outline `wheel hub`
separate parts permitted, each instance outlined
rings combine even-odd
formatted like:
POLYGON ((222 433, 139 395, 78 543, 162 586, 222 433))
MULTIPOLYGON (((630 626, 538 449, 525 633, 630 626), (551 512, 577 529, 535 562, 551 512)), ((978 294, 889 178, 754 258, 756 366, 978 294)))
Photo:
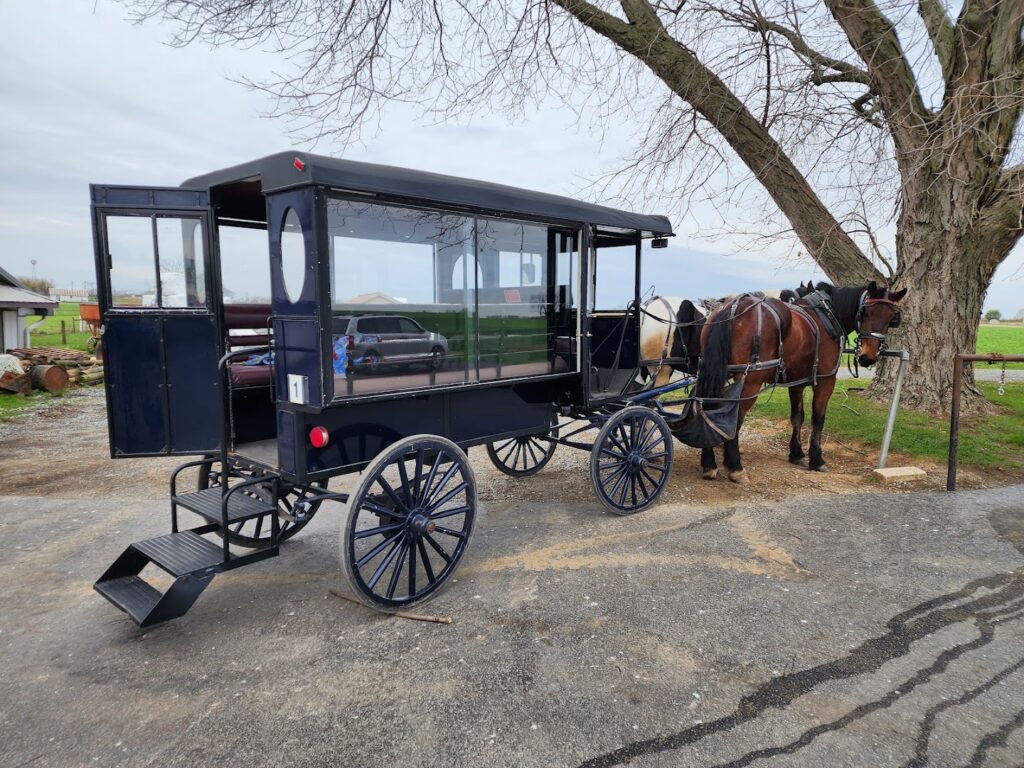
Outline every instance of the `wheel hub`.
POLYGON ((422 538, 424 535, 432 533, 436 530, 436 523, 425 515, 418 513, 414 513, 410 518, 408 528, 411 534, 418 538, 422 538))

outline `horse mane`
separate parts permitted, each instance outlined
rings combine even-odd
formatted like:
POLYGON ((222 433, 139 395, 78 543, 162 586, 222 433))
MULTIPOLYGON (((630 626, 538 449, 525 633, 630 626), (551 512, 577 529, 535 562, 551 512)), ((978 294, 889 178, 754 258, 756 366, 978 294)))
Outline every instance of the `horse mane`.
POLYGON ((833 310, 836 316, 849 331, 855 327, 857 313, 860 307, 860 298, 867 289, 867 285, 838 287, 824 281, 820 281, 815 286, 816 290, 828 294, 830 298, 833 310))

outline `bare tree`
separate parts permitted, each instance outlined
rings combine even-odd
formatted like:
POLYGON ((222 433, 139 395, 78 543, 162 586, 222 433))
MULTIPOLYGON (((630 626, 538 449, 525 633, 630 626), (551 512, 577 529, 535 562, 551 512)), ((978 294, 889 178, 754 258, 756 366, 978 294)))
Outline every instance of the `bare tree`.
MULTIPOLYGON (((965 0, 954 19, 943 0, 537 0, 404 0, 127 0, 139 20, 157 19, 174 24, 174 42, 264 47, 282 54, 284 72, 276 79, 248 83, 273 95, 277 114, 289 116, 300 137, 352 139, 392 100, 415 104, 426 114, 443 120, 499 108, 516 116, 543 100, 559 98, 597 127, 614 120, 640 126, 634 154, 611 174, 621 194, 676 199, 680 208, 698 197, 719 201, 736 230, 756 230, 758 236, 792 234, 836 283, 887 280, 910 289, 900 341, 913 352, 912 375, 904 391, 907 403, 940 409, 950 388, 952 352, 974 350, 983 299, 994 273, 1024 230, 1024 165, 1020 164, 1017 129, 1024 97, 1024 0, 965 0), (763 199, 771 226, 736 213, 751 206, 728 207, 739 196, 763 199), (884 245, 886 227, 893 231, 894 251, 884 245)), ((885 387, 891 372, 882 371, 876 386, 885 387)))

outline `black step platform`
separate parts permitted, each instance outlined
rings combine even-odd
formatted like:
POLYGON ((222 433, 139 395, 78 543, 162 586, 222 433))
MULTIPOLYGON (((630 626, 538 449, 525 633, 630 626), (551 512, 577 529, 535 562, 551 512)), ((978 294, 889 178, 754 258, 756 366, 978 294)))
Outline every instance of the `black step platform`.
POLYGON ((242 557, 230 555, 226 561, 223 545, 202 537, 199 533, 209 531, 213 526, 173 533, 135 543, 129 546, 94 585, 95 589, 118 608, 126 612, 141 628, 182 616, 188 610, 217 573, 277 555, 279 550, 275 545, 242 557), (155 564, 174 577, 175 581, 166 592, 161 592, 139 576, 148 563, 155 564))
MULTIPOLYGON (((196 513, 213 523, 223 523, 222 506, 223 502, 222 489, 217 486, 197 491, 178 495, 173 499, 178 505, 196 513)), ((238 522, 277 511, 276 505, 270 502, 249 496, 240 491, 228 496, 228 523, 238 522)))

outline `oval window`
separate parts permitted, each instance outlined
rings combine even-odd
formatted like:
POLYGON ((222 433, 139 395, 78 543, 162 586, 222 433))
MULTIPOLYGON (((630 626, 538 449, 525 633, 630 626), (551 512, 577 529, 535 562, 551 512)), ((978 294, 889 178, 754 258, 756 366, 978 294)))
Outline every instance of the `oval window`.
POLYGON ((304 286, 306 270, 305 245, 303 231, 298 215, 294 209, 289 208, 285 215, 281 233, 281 267, 286 295, 293 304, 301 298, 304 286))

